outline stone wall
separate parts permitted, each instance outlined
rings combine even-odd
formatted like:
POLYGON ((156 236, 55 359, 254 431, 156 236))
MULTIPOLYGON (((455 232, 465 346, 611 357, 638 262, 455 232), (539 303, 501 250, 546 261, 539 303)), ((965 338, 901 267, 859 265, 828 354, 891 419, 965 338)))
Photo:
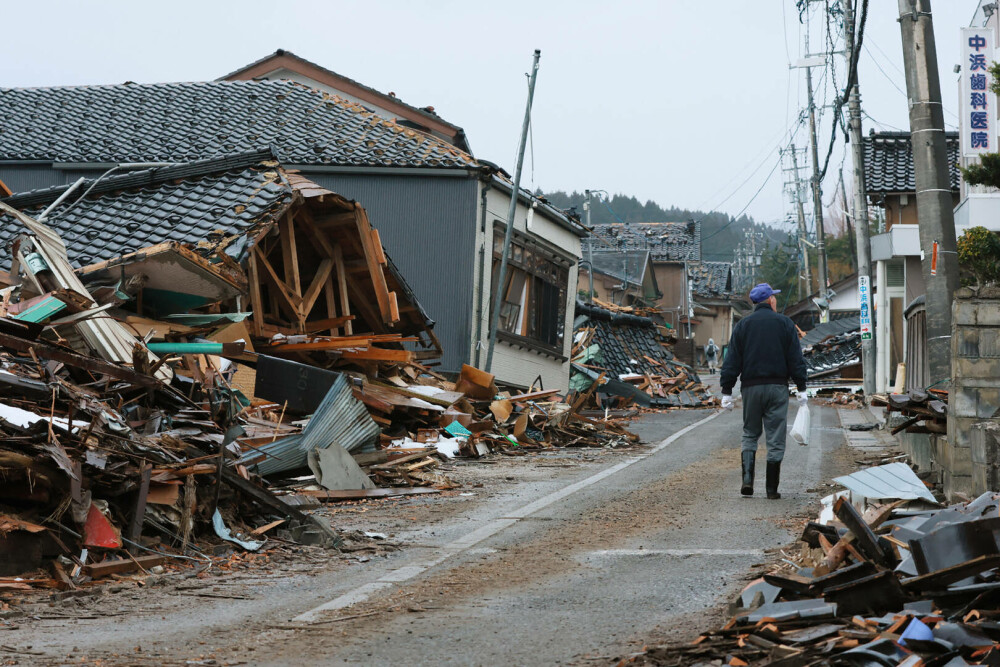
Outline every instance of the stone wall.
MULTIPOLYGON (((974 492, 973 438, 986 435, 972 426, 980 422, 997 420, 1000 413, 1000 299, 977 297, 969 288, 957 291, 953 302, 952 351, 952 382, 949 394, 947 443, 938 448, 940 455, 934 458, 942 470, 944 490, 950 499, 955 492, 970 494, 974 492)), ((983 459, 980 465, 987 465, 985 439, 980 445, 978 458, 983 459)), ((986 480, 985 468, 979 476, 986 480)))

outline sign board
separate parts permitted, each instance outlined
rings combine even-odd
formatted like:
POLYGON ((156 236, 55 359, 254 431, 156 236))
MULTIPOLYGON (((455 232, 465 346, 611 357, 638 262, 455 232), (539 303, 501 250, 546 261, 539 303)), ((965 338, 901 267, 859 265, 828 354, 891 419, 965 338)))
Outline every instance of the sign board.
POLYGON ((868 276, 863 275, 858 277, 860 310, 859 315, 860 330, 862 340, 869 340, 873 338, 872 329, 871 307, 870 290, 870 280, 868 276))
POLYGON ((992 27, 980 28, 962 28, 961 33, 961 84, 960 103, 961 151, 963 157, 976 157, 984 153, 997 152, 997 95, 991 91, 992 77, 988 69, 994 58, 994 37, 992 27))

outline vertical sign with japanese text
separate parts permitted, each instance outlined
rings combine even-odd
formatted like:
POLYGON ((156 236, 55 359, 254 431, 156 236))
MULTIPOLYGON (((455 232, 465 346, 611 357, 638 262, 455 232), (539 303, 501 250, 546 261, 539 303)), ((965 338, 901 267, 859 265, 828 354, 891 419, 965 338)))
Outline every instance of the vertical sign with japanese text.
POLYGON ((868 276, 863 275, 858 277, 859 291, 859 300, 860 304, 859 319, 861 336, 862 340, 868 340, 872 339, 872 325, 871 310, 870 287, 870 280, 868 276))
POLYGON ((992 28, 963 28, 961 40, 961 136, 962 156, 973 157, 989 152, 997 152, 997 95, 990 90, 992 82, 989 67, 994 58, 994 38, 992 28))

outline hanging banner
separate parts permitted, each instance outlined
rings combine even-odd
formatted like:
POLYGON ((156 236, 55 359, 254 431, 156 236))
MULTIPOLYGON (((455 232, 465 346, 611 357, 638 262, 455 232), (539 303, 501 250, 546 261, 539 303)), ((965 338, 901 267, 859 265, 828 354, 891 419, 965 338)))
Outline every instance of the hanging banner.
POLYGON ((868 340, 872 339, 872 325, 871 310, 870 287, 870 281, 869 277, 864 275, 858 277, 860 306, 859 319, 861 336, 862 340, 868 340))
POLYGON ((960 117, 962 156, 973 157, 989 152, 997 152, 997 95, 990 90, 993 82, 988 68, 994 59, 994 38, 992 28, 963 28, 961 40, 961 93, 960 98, 961 108, 960 117))

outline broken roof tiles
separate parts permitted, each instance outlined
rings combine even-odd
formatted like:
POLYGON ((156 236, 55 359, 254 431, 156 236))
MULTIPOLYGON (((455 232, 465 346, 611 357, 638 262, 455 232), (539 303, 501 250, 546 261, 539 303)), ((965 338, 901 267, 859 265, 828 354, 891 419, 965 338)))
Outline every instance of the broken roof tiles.
POLYGON ((293 82, 283 81, 226 81, 65 87, 0 89, 0 160, 111 163, 160 161, 185 162, 253 150, 270 144, 279 160, 291 164, 354 166, 463 168, 478 166, 473 157, 436 138, 379 117, 358 104, 293 82))
MULTIPOLYGON (((196 244, 217 232, 233 234, 276 216, 292 201, 293 191, 274 162, 267 152, 257 151, 238 157, 206 161, 175 167, 146 170, 102 179, 89 197, 78 202, 73 194, 45 220, 64 239, 72 265, 81 267, 167 241, 196 244)), ((4 201, 34 217, 66 190, 67 185, 15 195, 4 201)), ((0 247, 7 248, 21 231, 20 226, 0 215, 0 247)), ((0 267, 9 268, 11 258, 6 248, 0 256, 0 267)), ((78 191, 81 195, 93 184, 93 180, 83 183, 78 191)))
POLYGON ((600 249, 637 250, 648 249, 654 262, 668 262, 701 261, 701 224, 698 220, 688 222, 654 222, 619 224, 621 223, 594 225, 592 236, 583 240, 584 251, 592 242, 595 251, 600 249))
POLYGON ((692 289, 695 295, 705 297, 719 297, 728 298, 732 292, 732 264, 727 262, 702 262, 690 264, 688 268, 692 283, 692 289))

